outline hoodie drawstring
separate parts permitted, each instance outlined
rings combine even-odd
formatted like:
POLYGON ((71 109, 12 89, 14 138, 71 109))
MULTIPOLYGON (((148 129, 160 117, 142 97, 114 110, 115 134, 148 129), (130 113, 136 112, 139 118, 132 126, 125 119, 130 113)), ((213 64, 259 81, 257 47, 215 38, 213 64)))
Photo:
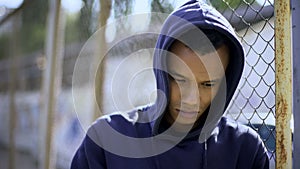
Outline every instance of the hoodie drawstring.
POLYGON ((203 169, 207 169, 207 143, 206 134, 205 136, 205 140, 203 145, 204 145, 203 162, 203 169))

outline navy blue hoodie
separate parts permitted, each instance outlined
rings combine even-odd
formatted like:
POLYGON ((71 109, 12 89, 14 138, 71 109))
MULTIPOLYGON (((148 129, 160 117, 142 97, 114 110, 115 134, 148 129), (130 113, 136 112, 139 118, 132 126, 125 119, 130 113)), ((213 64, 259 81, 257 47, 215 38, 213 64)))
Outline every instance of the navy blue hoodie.
POLYGON ((72 161, 71 168, 76 169, 192 169, 268 169, 269 167, 267 152, 258 134, 254 131, 247 127, 228 120, 223 115, 236 89, 242 74, 244 63, 244 55, 242 47, 236 37, 233 29, 225 18, 213 8, 203 3, 196 1, 189 1, 171 14, 164 23, 161 33, 156 44, 156 49, 154 55, 154 71, 158 92, 155 104, 129 112, 119 112, 104 116, 98 119, 89 129, 85 138, 76 153, 72 161), (229 41, 230 51, 230 61, 226 71, 226 77, 224 81, 226 88, 220 90, 226 92, 219 92, 208 109, 200 119, 196 126, 187 132, 181 133, 174 130, 163 119, 166 108, 168 104, 169 90, 168 74, 163 70, 166 66, 166 53, 174 41, 187 31, 195 27, 202 29, 200 30, 208 29, 217 31, 224 35, 229 41))

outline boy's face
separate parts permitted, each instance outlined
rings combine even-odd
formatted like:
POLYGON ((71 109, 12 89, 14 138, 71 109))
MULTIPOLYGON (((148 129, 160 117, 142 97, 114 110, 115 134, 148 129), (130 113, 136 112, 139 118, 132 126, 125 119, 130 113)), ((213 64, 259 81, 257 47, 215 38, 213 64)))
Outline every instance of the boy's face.
POLYGON ((172 45, 170 50, 173 56, 169 56, 167 60, 170 85, 170 102, 168 106, 167 120, 171 123, 175 121, 179 124, 193 124, 203 113, 211 103, 212 100, 216 95, 221 83, 221 81, 224 76, 226 68, 229 62, 229 48, 225 45, 222 46, 215 52, 202 55, 198 54, 198 55, 189 48, 179 41, 175 41, 172 45))

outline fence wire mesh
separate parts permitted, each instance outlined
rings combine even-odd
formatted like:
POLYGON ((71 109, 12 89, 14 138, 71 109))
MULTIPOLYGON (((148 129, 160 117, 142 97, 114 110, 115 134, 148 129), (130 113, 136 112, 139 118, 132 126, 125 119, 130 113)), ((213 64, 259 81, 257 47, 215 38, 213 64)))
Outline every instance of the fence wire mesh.
POLYGON ((239 87, 231 104, 228 109, 228 116, 234 119, 250 126, 259 133, 269 152, 269 156, 271 161, 271 168, 275 167, 275 115, 275 72, 274 37, 274 7, 273 2, 268 0, 262 1, 244 0, 237 3, 227 0, 223 0, 224 6, 223 8, 218 10, 234 25, 237 34, 240 38, 245 51, 246 61, 244 72, 239 87))

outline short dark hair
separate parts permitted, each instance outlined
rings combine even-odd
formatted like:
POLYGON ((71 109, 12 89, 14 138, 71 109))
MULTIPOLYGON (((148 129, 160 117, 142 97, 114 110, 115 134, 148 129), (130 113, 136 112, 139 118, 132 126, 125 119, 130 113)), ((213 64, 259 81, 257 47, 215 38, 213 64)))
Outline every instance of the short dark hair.
POLYGON ((202 54, 206 54, 214 51, 215 50, 216 50, 224 44, 226 44, 229 48, 229 44, 230 44, 226 36, 219 32, 215 30, 211 29, 199 29, 207 36, 201 36, 201 33, 200 35, 199 30, 192 29, 182 34, 179 38, 179 40, 183 41, 183 42, 185 45, 193 50, 202 54), (210 45, 207 41, 207 38, 211 43, 210 45), (213 46, 213 47, 211 46, 212 44, 213 46))

